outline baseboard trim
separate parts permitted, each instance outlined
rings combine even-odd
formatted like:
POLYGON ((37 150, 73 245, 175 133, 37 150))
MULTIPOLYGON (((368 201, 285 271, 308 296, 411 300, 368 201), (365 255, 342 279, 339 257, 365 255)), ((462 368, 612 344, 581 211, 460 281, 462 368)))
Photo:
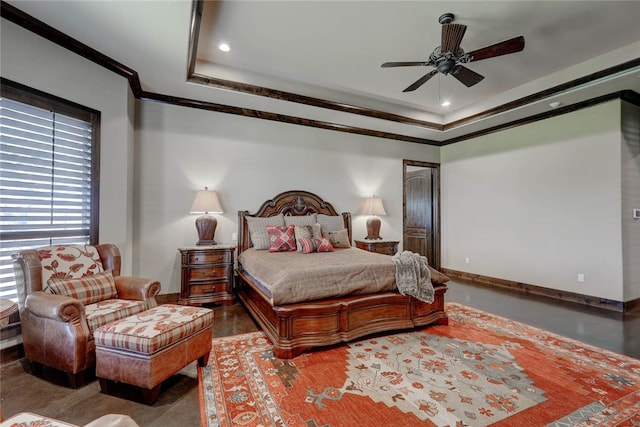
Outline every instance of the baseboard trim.
POLYGON ((461 271, 445 268, 441 268, 442 272, 451 278, 456 278, 468 280, 480 284, 486 285, 518 291, 526 294, 530 294, 548 297, 564 301, 568 301, 624 313, 639 310, 640 308, 640 298, 626 302, 617 301, 598 297, 554 289, 497 278, 461 271))

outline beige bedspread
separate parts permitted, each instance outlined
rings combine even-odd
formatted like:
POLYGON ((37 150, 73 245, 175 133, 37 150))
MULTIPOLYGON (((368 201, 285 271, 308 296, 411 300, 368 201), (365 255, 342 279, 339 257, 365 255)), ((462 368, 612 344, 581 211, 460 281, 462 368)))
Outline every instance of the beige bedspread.
POLYGON ((396 268, 390 256, 372 253, 356 248, 337 249, 333 252, 305 254, 298 252, 271 253, 265 250, 256 250, 252 248, 241 253, 238 259, 244 269, 268 288, 271 293, 271 304, 277 305, 316 300, 353 294, 365 294, 396 290, 395 274, 396 268))

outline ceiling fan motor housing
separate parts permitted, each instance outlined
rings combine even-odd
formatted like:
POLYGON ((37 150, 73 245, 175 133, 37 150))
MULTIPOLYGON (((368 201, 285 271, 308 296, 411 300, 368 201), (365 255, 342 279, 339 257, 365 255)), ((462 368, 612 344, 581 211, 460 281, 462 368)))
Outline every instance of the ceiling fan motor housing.
POLYGON ((452 13, 444 13, 439 17, 438 22, 441 24, 448 24, 452 22, 453 22, 455 15, 452 13))

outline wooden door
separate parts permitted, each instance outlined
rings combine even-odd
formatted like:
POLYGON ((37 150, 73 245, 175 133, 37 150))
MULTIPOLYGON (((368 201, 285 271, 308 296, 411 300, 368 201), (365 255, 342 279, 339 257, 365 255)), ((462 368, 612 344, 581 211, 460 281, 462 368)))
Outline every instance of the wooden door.
POLYGON ((430 265, 437 269, 440 268, 439 205, 439 165, 423 162, 404 160, 403 209, 403 249, 421 254, 427 257, 430 265))

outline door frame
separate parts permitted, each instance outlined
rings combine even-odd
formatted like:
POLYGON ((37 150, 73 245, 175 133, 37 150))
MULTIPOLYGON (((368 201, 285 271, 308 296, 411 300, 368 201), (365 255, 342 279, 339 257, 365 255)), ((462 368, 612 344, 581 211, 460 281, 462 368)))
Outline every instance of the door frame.
POLYGON ((433 185, 433 231, 434 251, 434 259, 432 267, 439 270, 441 267, 441 252, 440 229, 440 164, 436 163, 404 159, 403 160, 402 200, 403 204, 403 226, 402 230, 403 238, 403 246, 404 248, 405 232, 406 206, 406 189, 407 167, 414 166, 428 168, 432 169, 434 182, 433 185))

